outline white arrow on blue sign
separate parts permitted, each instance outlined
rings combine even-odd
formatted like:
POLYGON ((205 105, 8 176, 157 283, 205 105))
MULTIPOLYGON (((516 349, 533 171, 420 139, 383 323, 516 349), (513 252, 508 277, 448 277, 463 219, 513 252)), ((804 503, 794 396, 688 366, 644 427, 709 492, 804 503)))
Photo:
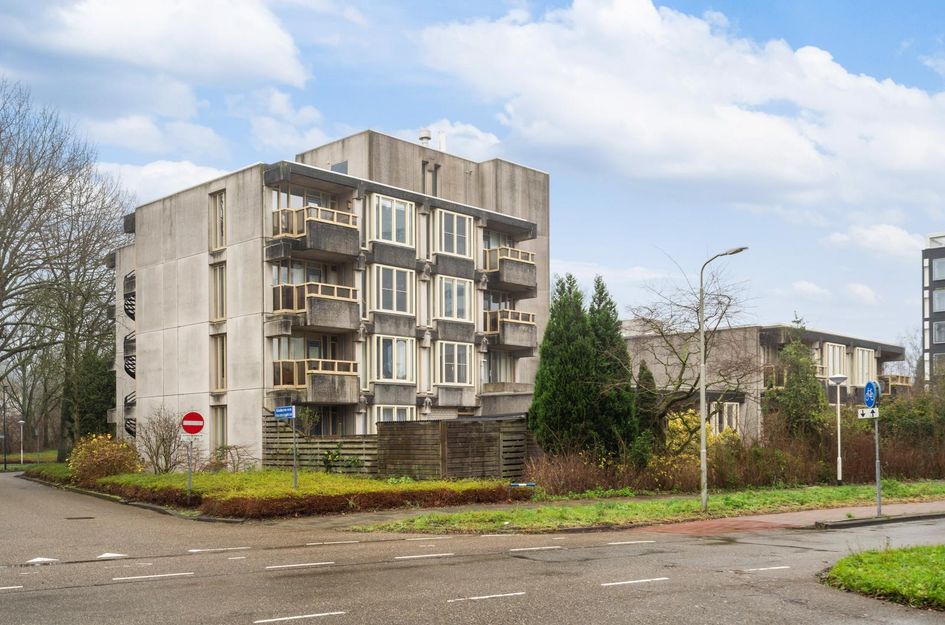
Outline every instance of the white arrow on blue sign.
POLYGON ((296 418, 296 406, 292 405, 293 406, 282 406, 276 407, 274 411, 274 415, 276 420, 288 420, 296 418))
POLYGON ((880 395, 880 388, 878 383, 874 381, 868 381, 864 388, 864 403, 867 408, 875 408, 878 402, 880 395))

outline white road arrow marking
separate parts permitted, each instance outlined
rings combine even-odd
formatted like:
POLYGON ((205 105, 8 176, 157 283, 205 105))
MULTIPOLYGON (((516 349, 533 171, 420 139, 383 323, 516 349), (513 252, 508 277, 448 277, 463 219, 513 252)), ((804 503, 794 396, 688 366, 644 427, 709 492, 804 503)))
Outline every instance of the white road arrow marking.
POLYGON ((127 557, 127 554, 113 553, 107 552, 97 556, 97 559, 111 559, 118 558, 127 557))
POLYGON ((54 562, 58 562, 59 560, 54 558, 38 557, 33 559, 26 562, 26 564, 48 564, 54 562))

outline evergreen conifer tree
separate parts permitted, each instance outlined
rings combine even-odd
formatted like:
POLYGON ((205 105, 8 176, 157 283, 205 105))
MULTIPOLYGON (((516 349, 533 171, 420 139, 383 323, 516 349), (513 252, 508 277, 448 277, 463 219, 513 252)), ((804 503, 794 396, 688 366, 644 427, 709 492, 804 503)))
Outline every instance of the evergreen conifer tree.
POLYGON ((637 377, 636 402, 638 419, 641 431, 648 431, 652 434, 654 441, 658 446, 663 444, 665 433, 665 427, 658 406, 659 398, 654 376, 645 361, 641 361, 637 377))

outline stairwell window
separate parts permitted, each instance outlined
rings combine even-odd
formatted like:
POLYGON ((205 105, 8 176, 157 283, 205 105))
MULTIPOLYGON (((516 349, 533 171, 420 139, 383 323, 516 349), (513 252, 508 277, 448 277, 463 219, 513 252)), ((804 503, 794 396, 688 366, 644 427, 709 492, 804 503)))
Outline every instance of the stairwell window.
POLYGON ((471 369, 470 365, 473 360, 473 344, 439 341, 437 345, 438 378, 437 383, 443 385, 472 385, 471 369))
POLYGON ((446 211, 440 209, 437 213, 438 231, 439 235, 437 252, 466 257, 472 257, 472 249, 470 235, 472 228, 472 217, 446 211))
POLYGON ((473 292, 472 281, 463 279, 444 276, 438 276, 438 299, 437 318, 465 321, 472 321, 472 296, 473 292))
POLYGON ((210 317, 211 321, 219 321, 225 319, 226 315, 226 267, 225 263, 210 265, 211 283, 211 304, 210 317))
POLYGON ((210 250, 218 250, 226 247, 226 208, 225 191, 221 191, 210 195, 210 250))
POLYGON ((375 343, 376 364, 375 373, 375 380, 382 382, 415 382, 414 367, 415 339, 398 337, 382 336, 375 336, 375 343))
POLYGON ((226 390, 227 386, 226 367, 227 367, 226 336, 225 334, 210 336, 211 368, 211 392, 221 392, 226 390))
POLYGON ((379 265, 374 265, 374 271, 375 291, 374 310, 410 314, 414 314, 414 291, 415 271, 379 265))
POLYGON ((414 203, 380 195, 374 195, 373 239, 406 246, 414 247, 414 203))
POLYGON ((227 410, 226 406, 211 406, 211 426, 210 430, 211 440, 211 450, 216 450, 222 447, 226 447, 228 443, 227 430, 227 410))

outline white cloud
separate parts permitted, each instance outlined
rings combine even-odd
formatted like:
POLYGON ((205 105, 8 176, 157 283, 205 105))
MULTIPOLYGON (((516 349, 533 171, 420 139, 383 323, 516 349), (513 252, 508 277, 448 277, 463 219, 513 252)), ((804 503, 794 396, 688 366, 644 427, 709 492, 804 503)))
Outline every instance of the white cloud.
POLYGON ((82 0, 68 6, 58 6, 48 10, 45 21, 31 35, 46 45, 66 52, 111 60, 155 71, 217 84, 261 78, 302 87, 307 77, 294 41, 265 4, 257 0, 206 0, 199 2, 184 0, 82 0))
POLYGON ((919 57, 922 63, 944 78, 945 78, 945 55, 936 55, 934 56, 927 56, 919 57))
POLYGON ((867 285, 859 283, 851 283, 846 286, 847 293, 859 302, 868 305, 874 305, 879 303, 881 299, 877 293, 872 288, 867 285))
POLYGON ((805 280, 800 280, 792 283, 792 290, 795 294, 808 297, 817 298, 826 298, 830 296, 830 292, 826 289, 813 282, 805 280))
POLYGON ((229 114, 249 120, 251 133, 257 148, 274 151, 282 155, 293 154, 315 147, 328 139, 328 135, 318 125, 322 120, 322 115, 318 109, 311 105, 301 105, 297 107, 293 104, 291 95, 278 89, 270 88, 255 91, 248 96, 228 96, 226 101, 229 114))
MULTIPOLYGON (((447 119, 440 119, 424 127, 431 130, 432 138, 431 145, 436 148, 441 134, 445 142, 445 151, 460 156, 476 161, 481 161, 496 157, 499 153, 500 141, 495 134, 481 130, 472 124, 460 122, 453 122, 447 119)), ((397 130, 394 135, 409 141, 417 141, 420 129, 397 130)))
POLYGON ((833 217, 852 208, 900 206, 905 210, 939 211, 945 196, 945 94, 935 94, 866 75, 850 73, 823 50, 813 47, 792 48, 781 39, 760 43, 737 36, 716 13, 702 18, 655 6, 648 0, 575 1, 573 6, 533 17, 518 10, 498 20, 480 19, 430 27, 419 38, 433 69, 454 75, 480 97, 501 104, 500 120, 510 129, 503 141, 568 154, 574 163, 598 162, 628 178, 673 183, 674 193, 710 202, 770 207, 811 216, 819 211, 833 217))
POLYGON ((882 257, 893 257, 916 262, 920 257, 920 253, 925 243, 925 239, 920 235, 910 233, 901 227, 889 224, 876 224, 867 226, 852 226, 845 232, 834 232, 826 238, 827 242, 838 245, 849 245, 867 251, 870 255, 882 257))
POLYGON ((646 291, 647 283, 656 280, 666 278, 666 274, 653 269, 637 265, 625 266, 609 266, 593 262, 573 261, 552 258, 550 264, 551 277, 562 276, 568 273, 574 275, 583 290, 587 293, 592 292, 594 276, 600 275, 605 282, 620 311, 625 311, 630 306, 652 298, 652 294, 646 291))
POLYGON ((225 175, 226 171, 210 167, 197 165, 189 161, 174 161, 160 160, 141 165, 135 165, 99 162, 98 167, 103 173, 116 177, 127 191, 134 193, 139 203, 147 202, 192 186, 225 175))
POLYGON ((98 143, 121 147, 145 153, 163 153, 190 158, 199 157, 224 158, 228 152, 225 140, 209 127, 187 122, 173 121, 160 124, 148 115, 130 115, 109 121, 95 120, 86 122, 86 127, 92 139, 98 143))

